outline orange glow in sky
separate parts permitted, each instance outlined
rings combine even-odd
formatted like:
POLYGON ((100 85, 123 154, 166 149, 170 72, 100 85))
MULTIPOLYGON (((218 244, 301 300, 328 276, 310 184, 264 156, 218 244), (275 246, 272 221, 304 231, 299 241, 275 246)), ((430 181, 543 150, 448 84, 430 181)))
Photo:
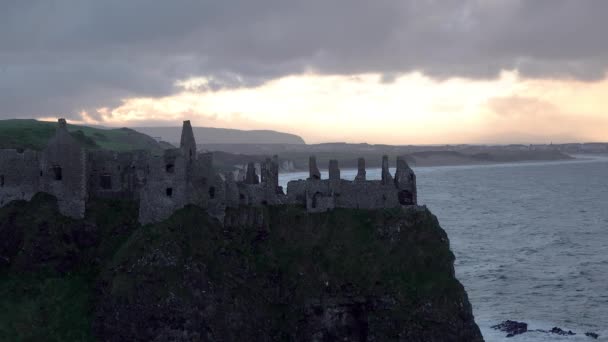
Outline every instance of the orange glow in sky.
POLYGON ((308 74, 283 77, 253 88, 228 89, 212 92, 196 90, 208 81, 203 78, 185 80, 175 83, 182 90, 175 95, 159 98, 128 98, 118 108, 100 108, 95 116, 82 112, 82 122, 115 126, 136 126, 151 122, 157 125, 180 125, 182 120, 190 119, 194 125, 243 129, 272 129, 300 135, 309 143, 344 141, 395 144, 492 143, 540 143, 608 140, 608 79, 592 82, 521 78, 518 73, 505 71, 498 78, 490 80, 475 80, 459 78, 436 80, 419 73, 404 74, 391 82, 383 82, 380 74, 366 74, 351 76, 327 76, 308 74))

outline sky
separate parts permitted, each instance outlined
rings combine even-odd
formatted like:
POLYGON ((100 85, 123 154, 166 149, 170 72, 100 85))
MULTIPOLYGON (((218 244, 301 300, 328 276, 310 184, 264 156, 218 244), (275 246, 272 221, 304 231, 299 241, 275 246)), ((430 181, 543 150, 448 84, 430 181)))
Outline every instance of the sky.
POLYGON ((398 144, 489 143, 531 143, 608 141, 608 19, 608 1, 602 0, 245 0, 129 0, 42 0, 38 1, 2 0, 0 4, 0 118, 33 118, 49 120, 64 116, 69 122, 111 126, 180 126, 182 120, 191 120, 194 125, 246 129, 270 129, 299 134, 309 143, 341 141, 398 144))

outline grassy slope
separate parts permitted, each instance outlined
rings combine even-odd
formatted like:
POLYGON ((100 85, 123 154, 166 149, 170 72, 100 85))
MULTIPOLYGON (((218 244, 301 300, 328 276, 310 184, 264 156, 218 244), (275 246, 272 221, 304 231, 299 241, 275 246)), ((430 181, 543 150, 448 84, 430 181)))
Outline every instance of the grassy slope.
POLYGON ((13 202, 0 210, 0 341, 93 341, 91 327, 94 286, 99 270, 138 226, 136 219, 137 210, 133 203, 120 201, 94 201, 87 209, 87 219, 75 220, 59 215, 54 198, 44 194, 38 194, 29 202, 21 201, 13 202))
MULTIPOLYGON (((151 137, 127 128, 113 129, 100 129, 86 126, 68 125, 68 129, 76 139, 80 141, 86 147, 90 149, 100 148, 117 151, 125 151, 142 149, 147 150, 160 150, 161 146, 151 137)), ((57 124, 53 122, 46 122, 28 119, 12 119, 10 120, 0 120, 0 148, 9 148, 42 150, 48 141, 54 134, 57 124)))

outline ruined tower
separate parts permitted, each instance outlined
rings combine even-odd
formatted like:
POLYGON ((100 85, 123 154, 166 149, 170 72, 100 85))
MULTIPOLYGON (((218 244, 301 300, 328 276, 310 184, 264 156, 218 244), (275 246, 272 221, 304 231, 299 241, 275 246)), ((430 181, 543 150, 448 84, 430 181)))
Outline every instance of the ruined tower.
POLYGON ((309 179, 315 180, 319 180, 321 179, 321 175, 316 162, 316 157, 312 156, 310 156, 309 161, 309 179))
POLYGON ((182 154, 190 161, 196 159, 196 142, 194 136, 192 127, 190 122, 191 121, 187 120, 183 122, 180 144, 180 149, 182 150, 182 154))
POLYGON ((393 182, 393 178, 390 173, 389 168, 389 163, 388 156, 384 155, 382 159, 382 167, 381 178, 382 184, 389 184, 393 182))
POLYGON ((397 167, 394 181, 395 185, 399 191, 398 194, 399 203, 402 205, 417 205, 417 192, 416 177, 413 171, 402 157, 397 157, 397 167))
POLYGON ((365 181, 366 179, 366 172, 365 159, 363 158, 359 158, 358 161, 358 170, 357 174, 355 178, 355 181, 365 181))
POLYGON ((253 162, 249 162, 247 166, 245 182, 246 184, 250 184, 254 185, 255 184, 259 184, 260 182, 259 178, 256 172, 255 164, 253 162))
POLYGON ((331 191, 335 193, 338 192, 339 194, 340 176, 340 171, 339 167, 338 162, 337 160, 330 160, 329 163, 329 179, 331 191))
POLYGON ((53 195, 57 198, 59 209, 64 215, 76 218, 84 218, 86 199, 87 201, 87 186, 86 171, 87 158, 85 149, 71 136, 67 129, 67 124, 65 119, 59 119, 57 129, 55 134, 49 141, 46 147, 41 154, 40 169, 40 184, 41 191, 46 192, 53 195))

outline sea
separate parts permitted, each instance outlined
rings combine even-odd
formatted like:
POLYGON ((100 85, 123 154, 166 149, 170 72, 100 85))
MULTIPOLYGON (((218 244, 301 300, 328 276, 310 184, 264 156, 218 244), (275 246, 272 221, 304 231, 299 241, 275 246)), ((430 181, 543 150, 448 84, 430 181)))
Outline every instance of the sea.
MULTIPOLYGON (((413 168, 417 176, 419 204, 427 206, 438 218, 443 229, 448 233, 451 248, 456 257, 455 267, 457 278, 466 288, 476 320, 486 341, 512 341, 531 342, 560 341, 608 341, 608 156, 576 156, 576 159, 567 161, 413 168), (554 327, 574 331, 575 336, 561 336, 539 332, 530 332, 510 338, 490 327, 506 320, 514 320, 528 323, 528 330, 550 330, 554 327), (586 336, 586 332, 598 333, 600 337, 596 340, 586 336)), ((307 172, 281 174, 279 183, 286 188, 287 181, 307 178, 307 172)), ((380 179, 380 169, 367 169, 367 179, 380 179)), ((341 170, 342 179, 354 179, 357 170, 341 170)))

